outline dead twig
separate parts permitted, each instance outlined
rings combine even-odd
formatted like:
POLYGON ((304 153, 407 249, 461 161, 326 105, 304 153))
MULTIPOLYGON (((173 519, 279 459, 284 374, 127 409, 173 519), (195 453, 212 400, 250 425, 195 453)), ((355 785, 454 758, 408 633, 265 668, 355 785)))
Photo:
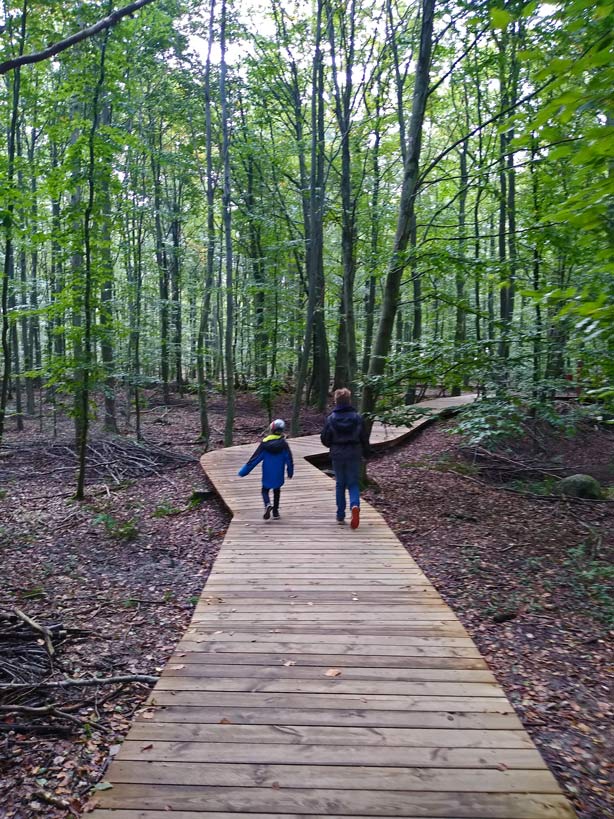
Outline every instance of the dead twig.
MULTIPOLYGON (((14 713, 18 713, 29 714, 33 716, 54 716, 59 718, 68 720, 81 726, 84 724, 83 721, 66 711, 59 708, 57 704, 53 703, 45 706, 32 706, 11 704, 9 705, 0 705, 0 711, 14 713)), ((87 721, 91 724, 95 723, 87 721)))
POLYGON ((132 675, 123 675, 106 678, 96 678, 70 679, 58 681, 42 682, 33 684, 21 683, 14 683, 0 684, 0 691, 10 691, 38 688, 57 688, 95 686, 102 685, 122 684, 131 682, 148 683, 156 683, 159 678, 153 675, 139 674, 132 675))
POLYGON ((40 633, 43 637, 48 653, 51 657, 55 655, 55 650, 51 638, 51 633, 48 628, 39 624, 19 609, 15 607, 13 610, 17 617, 27 624, 34 630, 40 633))

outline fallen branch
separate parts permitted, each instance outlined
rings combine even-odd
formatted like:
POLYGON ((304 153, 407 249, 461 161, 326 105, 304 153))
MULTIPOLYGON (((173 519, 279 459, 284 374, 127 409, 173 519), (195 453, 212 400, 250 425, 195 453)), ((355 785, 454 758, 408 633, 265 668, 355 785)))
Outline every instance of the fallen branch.
POLYGON ((70 810, 70 805, 68 801, 55 796, 47 791, 40 790, 33 792, 33 797, 39 800, 62 810, 70 810))
POLYGON ((51 633, 48 628, 39 624, 19 609, 15 607, 13 610, 17 617, 27 624, 34 630, 40 633, 43 637, 49 656, 55 656, 55 650, 51 638, 51 633))
POLYGON ((133 675, 124 675, 106 678, 96 678, 70 679, 58 681, 42 682, 33 684, 21 683, 14 683, 0 684, 0 691, 11 691, 27 689, 42 688, 55 688, 78 687, 119 684, 132 682, 153 683, 157 682, 159 678, 153 675, 137 674, 133 675))
MULTIPOLYGON (((0 705, 0 710, 5 712, 29 714, 33 716, 53 716, 68 720, 83 727, 83 721, 71 714, 59 708, 56 703, 44 706, 31 706, 11 704, 12 705, 0 705)), ((90 724, 95 724, 89 720, 90 724)))

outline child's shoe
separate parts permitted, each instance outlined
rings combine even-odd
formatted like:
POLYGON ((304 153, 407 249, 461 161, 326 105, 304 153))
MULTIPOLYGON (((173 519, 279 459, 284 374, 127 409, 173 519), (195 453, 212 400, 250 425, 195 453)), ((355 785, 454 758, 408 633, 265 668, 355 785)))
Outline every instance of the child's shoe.
POLYGON ((269 520, 271 516, 272 507, 271 505, 267 505, 265 509, 265 511, 263 515, 264 520, 269 520))
POLYGON ((360 510, 358 506, 353 506, 351 510, 351 521, 350 525, 352 529, 356 529, 359 527, 360 517, 360 510))
POLYGON ((343 518, 336 518, 336 521, 338 525, 345 525, 345 519, 343 518))
POLYGON ((278 519, 280 518, 280 514, 278 509, 273 508, 272 515, 273 515, 273 519, 278 519))

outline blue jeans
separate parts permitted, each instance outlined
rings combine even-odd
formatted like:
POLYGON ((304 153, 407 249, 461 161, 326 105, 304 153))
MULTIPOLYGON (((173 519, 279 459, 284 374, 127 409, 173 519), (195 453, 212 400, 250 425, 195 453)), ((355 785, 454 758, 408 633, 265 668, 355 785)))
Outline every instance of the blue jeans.
POLYGON ((356 506, 360 507, 360 489, 359 485, 361 462, 360 460, 340 461, 333 460, 333 468, 336 480, 336 491, 337 519, 342 521, 345 517, 346 503, 346 489, 349 493, 350 508, 356 506))

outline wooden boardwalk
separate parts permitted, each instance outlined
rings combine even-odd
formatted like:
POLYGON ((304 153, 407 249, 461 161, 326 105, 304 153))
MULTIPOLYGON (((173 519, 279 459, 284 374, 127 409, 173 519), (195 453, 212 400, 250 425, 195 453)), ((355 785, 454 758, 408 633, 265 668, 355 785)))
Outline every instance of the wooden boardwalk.
MULTIPOLYGON (((209 452, 202 460, 204 469, 234 516, 191 623, 150 697, 148 709, 138 717, 106 777, 114 787, 101 793, 92 819, 229 819, 240 815, 254 819, 291 819, 295 817, 390 817, 454 819, 573 819, 571 808, 467 632, 375 510, 364 503, 358 531, 335 524, 334 482, 303 459, 324 451, 317 436, 291 440, 296 476, 282 489, 281 521, 262 521, 259 473, 243 479, 236 475, 256 444, 209 452)), ((384 444, 391 435, 378 426, 371 440, 384 444)), ((439 409, 460 401, 440 398, 429 405, 439 409)))

